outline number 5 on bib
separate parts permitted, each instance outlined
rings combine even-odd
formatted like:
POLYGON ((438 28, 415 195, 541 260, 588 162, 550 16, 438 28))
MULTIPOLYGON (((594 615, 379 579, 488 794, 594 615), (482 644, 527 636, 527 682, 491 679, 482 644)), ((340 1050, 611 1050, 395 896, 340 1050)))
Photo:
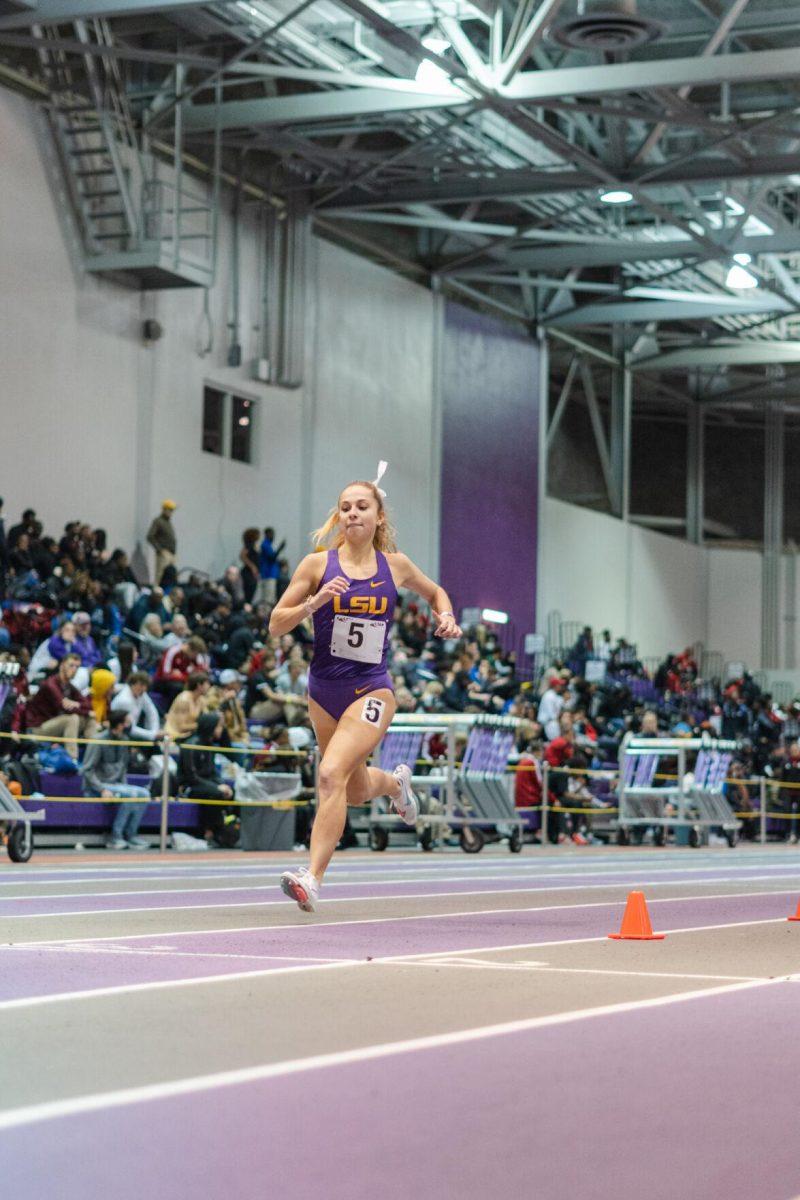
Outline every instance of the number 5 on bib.
POLYGON ((359 619, 343 615, 334 617, 330 649, 331 656, 365 663, 376 664, 381 663, 387 627, 384 622, 359 619))
POLYGON ((380 723, 383 713, 385 705, 385 700, 372 696, 365 698, 361 713, 361 719, 374 726, 376 726, 380 723))

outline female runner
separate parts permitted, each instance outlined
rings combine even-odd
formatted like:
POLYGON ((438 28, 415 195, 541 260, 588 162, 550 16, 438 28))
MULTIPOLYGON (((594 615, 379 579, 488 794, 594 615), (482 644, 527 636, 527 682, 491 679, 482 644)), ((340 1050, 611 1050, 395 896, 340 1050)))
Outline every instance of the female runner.
POLYGON ((303 559, 270 618, 270 633, 279 636, 293 630, 305 617, 313 616, 314 650, 308 681, 309 712, 321 754, 318 782, 318 808, 312 831, 310 866, 281 875, 281 888, 305 911, 314 911, 322 879, 344 829, 347 805, 365 805, 378 796, 388 795, 396 812, 411 826, 417 821, 417 804, 411 788, 411 770, 403 763, 390 774, 365 764, 389 726, 396 710, 392 681, 386 667, 388 638, 399 587, 411 589, 430 604, 437 622, 435 634, 446 639, 461 636, 446 592, 423 574, 407 556, 396 551, 394 534, 384 506, 385 493, 377 486, 387 465, 382 462, 375 482, 353 482, 344 489, 323 527, 314 534, 315 544, 333 544, 326 554, 312 552, 303 559))

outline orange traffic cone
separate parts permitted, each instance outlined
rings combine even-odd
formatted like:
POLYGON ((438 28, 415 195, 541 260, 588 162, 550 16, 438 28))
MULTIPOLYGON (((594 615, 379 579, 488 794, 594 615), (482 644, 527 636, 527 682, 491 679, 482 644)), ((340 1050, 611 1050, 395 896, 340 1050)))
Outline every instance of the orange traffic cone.
POLYGON ((663 940, 665 934, 654 934, 652 928, 645 898, 642 892, 633 891, 629 893, 620 931, 609 935, 613 940, 663 940))
POLYGON ((790 915, 786 920, 793 921, 800 921, 800 903, 799 901, 797 911, 795 915, 790 915))

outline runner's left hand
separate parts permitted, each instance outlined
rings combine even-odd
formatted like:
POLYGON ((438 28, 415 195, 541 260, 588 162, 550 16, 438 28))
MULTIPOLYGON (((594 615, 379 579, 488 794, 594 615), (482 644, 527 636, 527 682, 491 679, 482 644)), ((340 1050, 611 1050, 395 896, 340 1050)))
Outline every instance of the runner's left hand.
POLYGON ((450 614, 445 614, 441 616, 434 612, 437 623, 435 631, 435 635, 446 639, 455 639, 461 637, 462 633, 461 627, 457 624, 454 617, 450 614))

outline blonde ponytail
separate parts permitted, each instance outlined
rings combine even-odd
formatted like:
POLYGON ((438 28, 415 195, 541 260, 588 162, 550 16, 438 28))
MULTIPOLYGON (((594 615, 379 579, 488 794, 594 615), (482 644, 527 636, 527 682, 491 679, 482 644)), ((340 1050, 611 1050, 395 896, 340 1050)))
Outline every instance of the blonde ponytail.
MULTIPOLYGON (((338 508, 334 507, 330 511, 326 520, 323 525, 311 533, 311 538, 315 551, 322 551, 330 548, 329 541, 334 530, 338 528, 338 508)), ((337 546, 342 542, 337 541, 337 546)))
MULTIPOLYGON (((392 553, 397 551, 396 532, 389 520, 387 511, 381 493, 374 483, 360 480, 349 483, 346 487, 359 486, 369 489, 377 502, 379 516, 385 519, 377 526, 373 540, 373 547, 383 553, 392 553)), ((345 536, 339 525, 339 504, 330 509, 327 519, 321 527, 312 532, 311 537, 315 550, 321 551, 333 548, 339 549, 345 543, 345 536)))

